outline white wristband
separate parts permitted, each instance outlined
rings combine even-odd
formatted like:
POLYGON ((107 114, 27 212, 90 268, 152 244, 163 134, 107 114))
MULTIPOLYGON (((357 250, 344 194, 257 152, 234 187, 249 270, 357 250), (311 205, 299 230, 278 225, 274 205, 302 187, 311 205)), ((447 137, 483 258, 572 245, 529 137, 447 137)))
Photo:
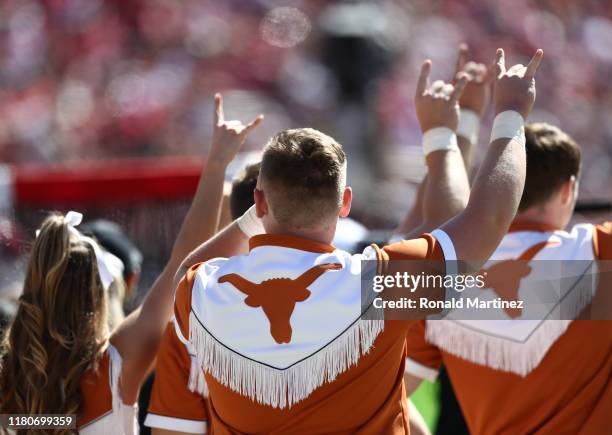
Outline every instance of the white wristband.
POLYGON ((423 135, 423 154, 426 156, 432 152, 442 150, 453 150, 458 151, 457 136, 450 128, 444 127, 437 127, 426 131, 423 135))
POLYGON ((260 218, 256 215, 256 207, 257 206, 253 205, 240 217, 236 221, 239 227, 244 234, 249 238, 256 235, 265 233, 265 229, 260 218))
POLYGON ((460 109, 460 114, 458 126, 457 131, 457 136, 465 138, 473 145, 477 145, 480 121, 479 115, 475 112, 471 110, 467 109, 460 109))
POLYGON ((513 110, 509 110, 500 113, 495 117, 492 129, 490 142, 503 138, 507 138, 515 141, 524 146, 526 141, 525 138, 525 134, 524 125, 525 121, 521 114, 513 110))

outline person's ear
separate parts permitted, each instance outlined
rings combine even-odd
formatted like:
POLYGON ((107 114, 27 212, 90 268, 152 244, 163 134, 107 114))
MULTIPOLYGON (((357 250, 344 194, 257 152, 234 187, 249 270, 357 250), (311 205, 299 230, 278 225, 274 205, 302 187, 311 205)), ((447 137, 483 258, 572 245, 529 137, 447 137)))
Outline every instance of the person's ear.
POLYGON ((572 191, 573 193, 572 199, 574 203, 575 203, 578 197, 579 191, 579 181, 575 175, 571 176, 570 180, 573 181, 572 191))
POLYGON ((575 195, 575 190, 577 186, 576 184, 577 182, 576 177, 572 175, 569 180, 565 182, 562 186, 561 191, 561 199, 563 206, 573 202, 575 195))
POLYGON ((268 205, 265 196, 264 191, 258 188, 254 188, 254 198, 256 209, 257 217, 261 218, 268 213, 268 205))
POLYGON ((352 190, 350 186, 346 186, 343 195, 342 206, 340 210, 339 217, 344 218, 348 216, 350 212, 351 208, 352 200, 352 190))

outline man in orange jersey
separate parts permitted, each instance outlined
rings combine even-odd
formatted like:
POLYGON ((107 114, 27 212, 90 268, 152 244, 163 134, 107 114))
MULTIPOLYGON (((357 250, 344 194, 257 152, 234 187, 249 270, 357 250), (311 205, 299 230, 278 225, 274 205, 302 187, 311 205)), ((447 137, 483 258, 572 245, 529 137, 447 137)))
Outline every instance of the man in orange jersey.
POLYGON ((361 283, 361 260, 434 260, 448 263, 460 258, 488 258, 503 236, 516 211, 524 180, 524 121, 535 100, 535 74, 543 53, 539 50, 527 67, 518 64, 506 71, 503 50, 498 50, 496 61, 495 104, 497 115, 488 152, 468 202, 468 183, 455 132, 459 113, 458 101, 467 79, 461 76, 455 86, 441 82, 427 85, 431 63, 425 61, 417 84, 416 107, 424 137, 423 144, 430 177, 427 188, 435 191, 442 205, 425 205, 424 222, 428 224, 449 214, 458 214, 451 222, 437 222, 432 233, 381 248, 370 246, 362 254, 352 255, 331 246, 338 218, 349 214, 352 192, 346 185, 346 157, 340 145, 331 138, 313 129, 284 130, 271 138, 264 151, 254 207, 187 257, 178 275, 182 278, 176 293, 174 326, 168 329, 158 355, 157 374, 147 421, 157 432, 203 433, 209 424, 214 433, 409 433, 406 394, 403 381, 406 334, 414 321, 362 320, 361 283), (475 241, 473 235, 475 229, 484 234, 475 241))
MULTIPOLYGON (((610 430, 610 411, 612 407, 612 322, 610 318, 610 261, 612 257, 612 222, 601 225, 581 224, 564 231, 571 219, 576 198, 580 165, 580 148, 572 138, 558 128, 544 123, 535 123, 525 126, 527 161, 526 183, 519 207, 519 213, 491 259, 496 261, 484 267, 493 291, 501 296, 510 289, 517 293, 509 298, 523 298, 540 289, 530 287, 529 275, 538 267, 553 271, 552 265, 562 261, 587 266, 582 275, 578 274, 572 278, 590 280, 593 274, 590 268, 599 266, 599 281, 594 298, 571 305, 565 304, 566 316, 559 320, 520 319, 521 311, 508 311, 506 319, 519 319, 512 322, 455 320, 421 321, 407 335, 408 358, 406 365, 406 385, 409 393, 419 385, 422 379, 435 380, 441 363, 445 365, 471 433, 478 434, 558 433, 603 434, 610 430), (493 273, 516 264, 513 274, 496 283, 493 273), (520 324, 522 332, 508 328, 520 324), (600 320, 572 320, 588 318, 600 320)), ((555 284, 562 278, 551 274, 548 279, 555 284)))

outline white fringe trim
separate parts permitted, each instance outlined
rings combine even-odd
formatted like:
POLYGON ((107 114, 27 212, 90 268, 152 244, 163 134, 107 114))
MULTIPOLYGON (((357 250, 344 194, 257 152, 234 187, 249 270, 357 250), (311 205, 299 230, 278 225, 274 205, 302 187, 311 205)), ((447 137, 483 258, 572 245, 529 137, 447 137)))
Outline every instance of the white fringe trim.
POLYGON ((189 375, 188 387, 190 391, 195 392, 205 397, 208 397, 208 388, 207 384, 205 380, 204 371, 200 369, 200 365, 198 363, 197 356, 192 356, 191 358, 190 377, 189 375))
MULTIPOLYGON (((525 342, 519 342, 467 328, 460 323, 452 320, 427 320, 426 325, 426 340, 446 352, 474 363, 486 366, 494 369, 513 373, 525 377, 540 364, 548 351, 558 339, 568 328, 573 320, 552 320, 551 317, 560 316, 554 311, 537 328, 525 342)), ((572 306, 568 303, 564 304, 564 310, 571 306, 571 312, 566 315, 574 320, 592 300, 592 295, 584 291, 579 291, 574 298, 572 306)))
POLYGON ((206 390, 204 372, 209 374, 226 387, 259 403, 282 409, 293 405, 304 399, 324 383, 332 381, 339 375, 358 362, 361 357, 369 352, 376 338, 384 328, 384 320, 359 320, 332 342, 312 356, 284 370, 272 368, 244 357, 222 345, 205 330, 192 312, 190 316, 190 342, 197 359, 192 360, 188 389, 202 393, 206 390))
POLYGON ((525 343, 514 341, 465 328, 459 323, 447 320, 433 320, 427 321, 426 334, 426 340, 444 351, 474 363, 494 369, 517 374, 524 377, 537 367, 549 349, 560 336, 565 332, 571 321, 560 321, 548 320, 543 323, 525 343))

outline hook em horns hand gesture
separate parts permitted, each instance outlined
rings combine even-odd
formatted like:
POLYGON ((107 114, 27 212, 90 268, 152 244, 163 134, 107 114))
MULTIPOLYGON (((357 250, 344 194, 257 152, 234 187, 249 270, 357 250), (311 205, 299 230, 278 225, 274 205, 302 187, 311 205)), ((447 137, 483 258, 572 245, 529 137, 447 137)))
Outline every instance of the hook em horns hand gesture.
POLYGON ((470 110, 481 116, 485 110, 490 97, 490 83, 494 76, 493 68, 489 68, 484 64, 472 61, 468 61, 468 56, 469 50, 466 44, 459 45, 459 51, 454 80, 458 81, 461 74, 466 74, 468 79, 467 83, 459 101, 460 108, 470 110))
POLYGON ((503 49, 498 49, 496 54, 495 67, 494 104, 496 113, 500 113, 504 111, 511 110, 517 111, 526 119, 532 108, 536 98, 535 75, 543 56, 543 51, 539 48, 527 66, 520 64, 514 65, 506 71, 505 60, 505 55, 503 49))
POLYGON ((428 60, 423 63, 418 80, 415 101, 417 116, 423 132, 438 127, 447 127, 454 131, 457 129, 459 114, 459 99, 467 82, 467 75, 462 73, 458 77, 455 85, 450 84, 440 80, 435 81, 430 87, 429 82, 429 77, 431 69, 431 61, 428 60))
POLYGON ((222 94, 216 93, 214 101, 215 105, 214 116, 213 136, 209 156, 209 161, 214 161, 224 164, 228 164, 236 155, 240 150, 248 134, 262 122, 264 117, 260 114, 252 121, 248 124, 244 125, 241 121, 236 120, 226 121, 224 117, 222 94))

